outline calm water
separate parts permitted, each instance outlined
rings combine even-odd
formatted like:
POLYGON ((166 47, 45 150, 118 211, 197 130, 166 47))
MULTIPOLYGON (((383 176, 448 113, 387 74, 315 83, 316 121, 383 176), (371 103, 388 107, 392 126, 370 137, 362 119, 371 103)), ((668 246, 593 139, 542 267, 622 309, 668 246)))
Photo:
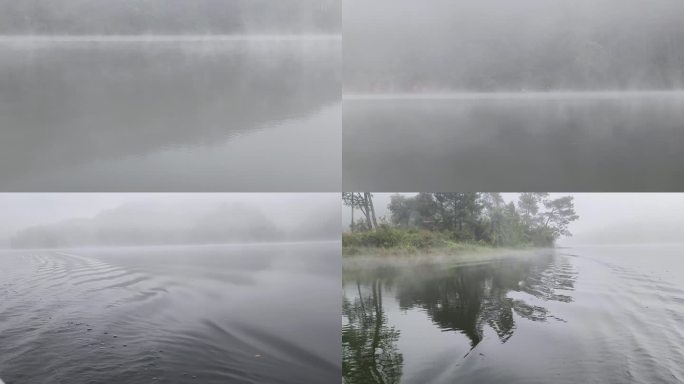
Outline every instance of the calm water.
POLYGON ((684 246, 678 245, 657 246, 586 247, 542 252, 536 255, 506 258, 470 265, 422 263, 409 266, 388 265, 365 269, 346 268, 344 276, 343 321, 343 370, 346 383, 578 383, 675 383, 684 381, 684 282, 681 277, 684 272, 684 246))
POLYGON ((98 36, 0 39, 0 159, 0 176, 3 190, 62 191, 186 191, 305 190, 328 191, 339 190, 341 161, 340 144, 340 37, 315 35, 295 37, 260 36, 230 37, 104 37, 98 36))
POLYGON ((680 166, 684 153, 684 93, 655 93, 617 94, 608 93, 507 95, 483 94, 435 98, 398 97, 384 98, 345 98, 343 114, 343 184, 346 190, 415 190, 418 184, 421 190, 478 190, 613 191, 679 191, 684 189, 684 168, 680 166))
POLYGON ((8 383, 189 383, 334 383, 340 379, 339 318, 339 242, 324 243, 144 248, 126 248, 103 250, 1 252, 2 274, 0 278, 0 377, 8 383))

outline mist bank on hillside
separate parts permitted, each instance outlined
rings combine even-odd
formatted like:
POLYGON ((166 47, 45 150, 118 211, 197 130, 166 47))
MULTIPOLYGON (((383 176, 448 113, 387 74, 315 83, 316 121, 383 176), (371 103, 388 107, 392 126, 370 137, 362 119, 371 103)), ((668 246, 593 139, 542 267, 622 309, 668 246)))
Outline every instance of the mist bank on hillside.
POLYGON ((241 243, 256 242, 320 240, 331 240, 339 237, 339 209, 332 210, 327 206, 316 207, 318 212, 314 214, 308 210, 303 210, 301 214, 277 220, 269 216, 268 212, 257 207, 244 204, 225 204, 211 207, 195 208, 175 208, 168 206, 154 206, 135 204, 127 204, 115 209, 104 211, 92 218, 71 219, 50 224, 32 226, 19 231, 10 239, 11 248, 65 248, 72 247, 194 244, 241 243))
POLYGON ((113 1, 107 0, 93 0, 89 1, 69 0, 56 2, 47 0, 27 0, 23 1, 5 1, 0 7, 0 34, 19 35, 44 34, 52 35, 75 34, 104 35, 131 34, 174 34, 311 33, 339 33, 341 23, 340 6, 336 0, 151 0, 145 2, 126 0, 113 1))
POLYGON ((358 0, 343 0, 344 26, 345 92, 424 92, 449 90, 464 91, 634 90, 684 89, 684 2, 677 0, 658 0, 647 2, 632 0, 582 0, 569 2, 562 0, 536 0, 432 1, 427 8, 421 0, 380 0, 369 3, 358 0))

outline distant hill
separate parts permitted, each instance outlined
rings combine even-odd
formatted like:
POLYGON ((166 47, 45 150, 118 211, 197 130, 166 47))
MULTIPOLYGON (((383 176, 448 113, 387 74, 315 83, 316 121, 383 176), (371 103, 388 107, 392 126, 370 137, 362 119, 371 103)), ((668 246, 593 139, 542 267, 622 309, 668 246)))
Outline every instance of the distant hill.
POLYGON ((290 215, 272 214, 253 205, 233 203, 207 207, 171 207, 167 205, 153 205, 132 203, 110 210, 104 211, 91 218, 72 219, 50 224, 33 226, 19 231, 10 239, 11 248, 61 248, 91 246, 115 246, 232 243, 282 241, 319 240, 331 240, 339 237, 339 206, 321 206, 298 209, 293 209, 293 213, 299 211, 299 215, 290 215))

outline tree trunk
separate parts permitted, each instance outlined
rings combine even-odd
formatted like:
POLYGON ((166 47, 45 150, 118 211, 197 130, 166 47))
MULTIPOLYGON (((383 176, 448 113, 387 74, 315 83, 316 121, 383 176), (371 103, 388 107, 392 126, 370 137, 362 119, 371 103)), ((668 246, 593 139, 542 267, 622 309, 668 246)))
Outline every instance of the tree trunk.
POLYGON ((354 232, 354 206, 352 203, 351 210, 351 223, 350 228, 351 232, 354 232))
POLYGON ((363 198, 365 209, 364 213, 366 217, 366 219, 367 225, 370 230, 374 230, 374 227, 371 220, 371 204, 368 193, 364 193, 363 198))
POLYGON ((378 226, 376 216, 372 199, 372 195, 369 193, 367 193, 367 196, 369 204, 372 220, 375 230, 378 226))

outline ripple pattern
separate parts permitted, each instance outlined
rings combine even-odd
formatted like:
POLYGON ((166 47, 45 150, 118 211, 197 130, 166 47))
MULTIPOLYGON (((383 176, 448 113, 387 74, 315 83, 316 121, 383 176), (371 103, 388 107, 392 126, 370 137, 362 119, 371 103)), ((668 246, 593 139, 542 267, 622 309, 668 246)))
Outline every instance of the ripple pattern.
MULTIPOLYGON (((205 383, 277 383, 327 382, 340 377, 339 362, 316 352, 318 347, 305 340, 298 340, 288 335, 288 313, 283 313, 284 319, 265 320, 250 324, 242 314, 259 311, 252 306, 264 305, 271 300, 287 303, 294 310, 291 298, 274 296, 275 290, 259 278, 260 274, 273 273, 270 254, 254 271, 239 270, 239 262, 234 262, 237 272, 230 271, 231 257, 258 257, 269 252, 232 249, 221 251, 189 247, 150 252, 134 249, 128 251, 139 255, 123 257, 120 253, 68 251, 40 251, 0 254, 0 260, 5 267, 0 282, 0 375, 6 383, 186 383, 195 381, 205 383), (242 281, 229 276, 250 273, 242 281), (224 264, 226 279, 222 278, 220 263, 224 264), (177 255, 190 253, 191 257, 185 259, 177 255), (169 272, 187 269, 187 274, 169 272), (192 259, 192 265, 182 265, 192 259)), ((336 290, 329 290, 332 298, 337 297, 336 290)), ((298 252, 312 252, 300 246, 298 252)), ((327 346, 337 351, 338 345, 327 346)), ((316 323, 323 319, 308 319, 316 323)))

